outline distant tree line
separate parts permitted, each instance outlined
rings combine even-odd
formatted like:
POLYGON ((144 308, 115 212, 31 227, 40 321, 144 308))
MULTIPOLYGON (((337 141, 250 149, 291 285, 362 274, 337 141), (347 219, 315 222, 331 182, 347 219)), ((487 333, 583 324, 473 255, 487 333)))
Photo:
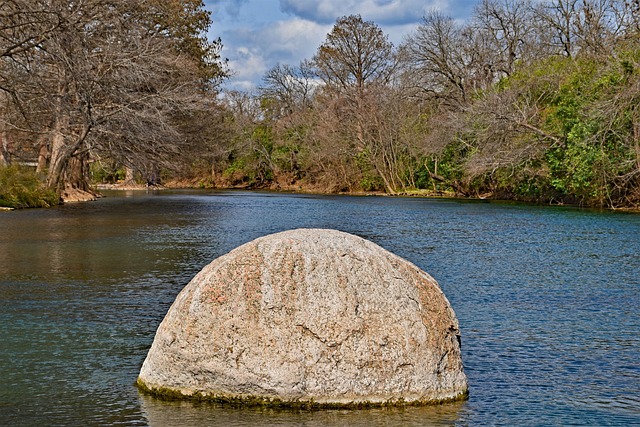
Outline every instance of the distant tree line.
POLYGON ((278 64, 264 75, 262 86, 256 94, 228 93, 224 99, 234 128, 221 144, 211 172, 211 179, 221 185, 245 185, 295 188, 299 185, 324 191, 384 191, 391 194, 421 189, 471 196, 616 207, 640 204, 640 2, 600 0, 484 0, 476 5, 472 19, 462 24, 435 11, 426 15, 417 29, 398 47, 392 45, 379 26, 356 15, 340 18, 313 57, 296 65, 278 64))
POLYGON ((261 87, 255 92, 220 92, 220 84, 228 74, 220 54, 221 42, 206 39, 211 22, 201 0, 11 0, 0 3, 0 165, 32 160, 47 186, 60 194, 91 193, 90 180, 182 181, 190 185, 318 190, 324 192, 381 191, 392 194, 424 190, 442 194, 614 207, 640 206, 640 0, 481 0, 464 24, 435 11, 427 14, 417 28, 395 47, 377 24, 353 15, 339 18, 314 56, 296 64, 278 64, 264 75, 261 87))

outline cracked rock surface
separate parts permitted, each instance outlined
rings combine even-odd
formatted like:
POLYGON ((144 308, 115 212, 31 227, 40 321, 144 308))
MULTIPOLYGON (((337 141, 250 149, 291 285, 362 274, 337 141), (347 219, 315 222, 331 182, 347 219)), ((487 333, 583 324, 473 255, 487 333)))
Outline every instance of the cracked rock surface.
POLYGON ((160 326, 140 373, 139 384, 148 391, 170 390, 186 397, 197 395, 218 399, 259 399, 263 401, 300 402, 333 405, 406 403, 423 404, 463 398, 468 390, 461 358, 458 321, 447 299, 434 279, 411 263, 362 238, 339 231, 319 229, 299 229, 266 236, 245 244, 209 264, 180 292, 160 326))

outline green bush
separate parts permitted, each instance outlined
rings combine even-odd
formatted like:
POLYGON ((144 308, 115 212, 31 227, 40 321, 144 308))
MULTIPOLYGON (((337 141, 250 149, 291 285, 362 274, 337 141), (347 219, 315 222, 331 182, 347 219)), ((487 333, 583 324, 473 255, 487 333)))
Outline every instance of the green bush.
POLYGON ((363 191, 369 192, 378 191, 383 191, 385 188, 384 183, 382 179, 379 175, 372 173, 365 173, 360 181, 360 185, 363 191))
POLYGON ((93 162, 90 167, 91 180, 95 183, 101 183, 114 184, 125 179, 126 175, 126 171, 124 167, 113 164, 111 164, 100 162, 93 162))
POLYGON ((24 167, 13 165, 12 166, 0 167, 0 206, 5 207, 17 208, 40 207, 49 207, 60 203, 60 197, 53 191, 45 187, 34 171, 24 167))

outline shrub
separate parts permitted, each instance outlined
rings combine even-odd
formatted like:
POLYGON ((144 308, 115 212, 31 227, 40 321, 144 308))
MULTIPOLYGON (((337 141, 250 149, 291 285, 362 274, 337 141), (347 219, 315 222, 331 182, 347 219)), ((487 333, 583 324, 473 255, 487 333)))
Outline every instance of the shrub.
POLYGON ((27 168, 16 165, 9 166, 0 167, 0 206, 5 207, 19 208, 38 207, 49 207, 60 203, 60 196, 51 190, 46 188, 35 172, 27 168))

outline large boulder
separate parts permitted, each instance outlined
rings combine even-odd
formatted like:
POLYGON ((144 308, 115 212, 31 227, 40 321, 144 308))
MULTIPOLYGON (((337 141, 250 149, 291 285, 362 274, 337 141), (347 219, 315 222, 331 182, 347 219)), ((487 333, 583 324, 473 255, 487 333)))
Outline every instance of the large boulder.
POLYGON ((411 263, 362 238, 336 230, 299 229, 262 237, 239 247, 209 264, 181 291, 161 324, 139 375, 138 384, 142 390, 161 396, 279 405, 340 407, 397 404, 425 404, 461 399, 467 396, 467 382, 461 359, 458 322, 450 304, 434 279, 411 263))

